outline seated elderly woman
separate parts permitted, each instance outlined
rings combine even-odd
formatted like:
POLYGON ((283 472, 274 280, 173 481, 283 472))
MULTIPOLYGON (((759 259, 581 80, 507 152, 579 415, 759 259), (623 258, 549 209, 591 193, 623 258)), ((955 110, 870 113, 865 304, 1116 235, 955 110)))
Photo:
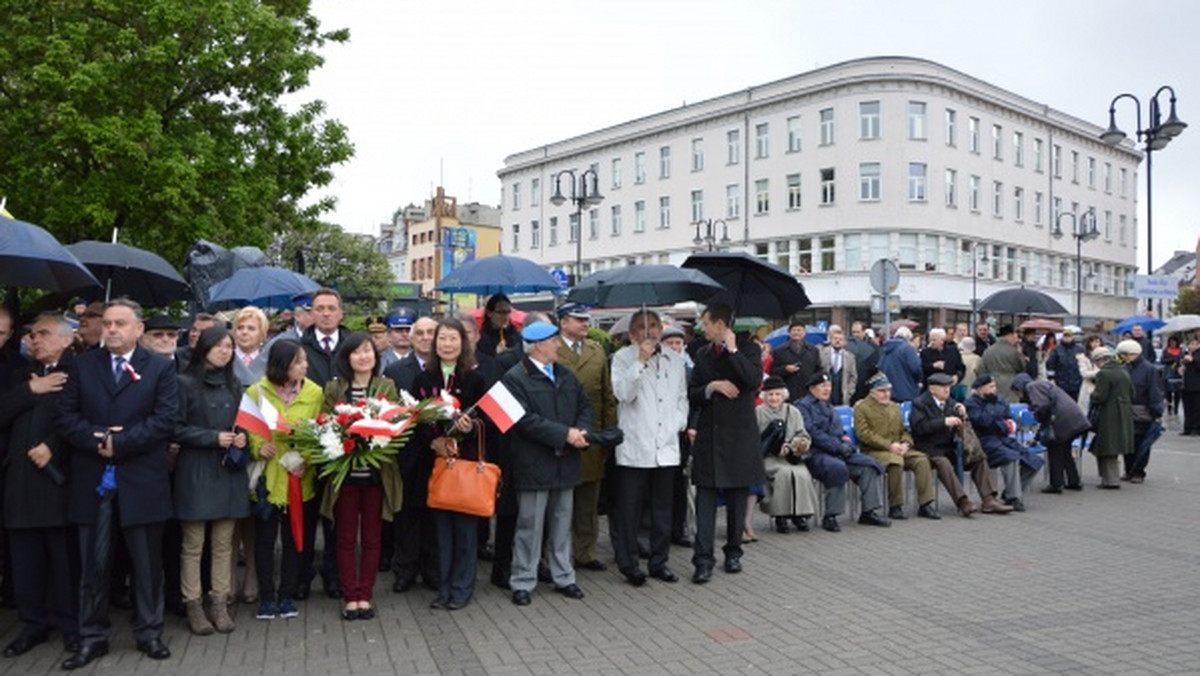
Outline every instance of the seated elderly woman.
POLYGON ((791 530, 789 523, 800 531, 808 531, 810 527, 807 520, 817 510, 811 475, 804 463, 808 456, 811 440, 806 430, 802 415, 796 407, 786 401, 789 392, 783 380, 777 377, 770 377, 764 382, 763 393, 764 403, 757 407, 756 415, 763 446, 765 472, 767 477, 766 492, 762 507, 773 519, 776 532, 786 533, 791 530))

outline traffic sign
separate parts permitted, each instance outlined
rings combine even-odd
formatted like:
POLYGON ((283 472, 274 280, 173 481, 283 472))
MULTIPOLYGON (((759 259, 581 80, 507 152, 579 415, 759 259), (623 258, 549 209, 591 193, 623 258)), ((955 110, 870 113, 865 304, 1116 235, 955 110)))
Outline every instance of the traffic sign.
POLYGON ((873 289, 877 292, 883 294, 889 294, 893 292, 898 288, 899 280, 899 271, 895 263, 889 259, 879 259, 872 266, 870 273, 870 282, 873 289))
POLYGON ((551 275, 563 288, 567 288, 569 284, 569 280, 566 271, 560 268, 554 268, 549 271, 551 275))

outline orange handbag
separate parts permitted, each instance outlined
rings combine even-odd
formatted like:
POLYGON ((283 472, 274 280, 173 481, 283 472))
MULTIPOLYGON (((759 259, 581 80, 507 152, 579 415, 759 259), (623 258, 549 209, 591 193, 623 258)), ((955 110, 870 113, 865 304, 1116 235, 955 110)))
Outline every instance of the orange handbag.
POLYGON ((427 507, 489 518, 494 514, 501 473, 499 466, 485 461, 483 424, 479 421, 475 421, 478 449, 478 460, 468 460, 455 457, 436 457, 428 486, 427 507))

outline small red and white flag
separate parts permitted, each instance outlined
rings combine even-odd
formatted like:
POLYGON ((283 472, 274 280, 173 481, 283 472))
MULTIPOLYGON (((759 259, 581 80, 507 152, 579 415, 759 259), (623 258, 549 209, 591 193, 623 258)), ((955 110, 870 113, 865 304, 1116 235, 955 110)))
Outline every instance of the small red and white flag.
POLYGON ((267 399, 263 399, 262 403, 256 402, 245 392, 241 400, 235 422, 236 425, 264 439, 270 439, 274 430, 284 433, 292 432, 292 428, 288 422, 267 399))
POLYGON ((509 429, 525 415, 526 411, 522 405, 502 382, 496 382, 477 403, 477 407, 484 411, 502 433, 506 433, 509 429))
POLYGON ((394 438, 402 435, 410 425, 413 417, 405 418, 401 423, 391 423, 385 420, 377 419, 361 419, 353 423, 346 429, 347 433, 365 436, 378 436, 394 438))

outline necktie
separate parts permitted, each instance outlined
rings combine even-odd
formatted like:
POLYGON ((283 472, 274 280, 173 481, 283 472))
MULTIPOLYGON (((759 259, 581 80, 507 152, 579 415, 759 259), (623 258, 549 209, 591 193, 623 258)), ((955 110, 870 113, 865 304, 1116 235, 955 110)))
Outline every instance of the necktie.
POLYGON ((113 359, 113 368, 114 382, 119 383, 121 379, 126 361, 123 356, 118 356, 113 359))
POLYGON ((581 340, 573 344, 573 349, 577 356, 581 356, 582 346, 581 340))
POLYGON ((551 381, 551 382, 555 382, 554 370, 552 365, 547 364, 542 366, 543 371, 544 371, 551 381))
POLYGON ((715 343, 713 351, 714 355, 720 357, 724 350, 724 345, 719 343, 715 343))
POLYGON ((332 349, 332 340, 329 336, 323 337, 324 349, 327 355, 331 355, 333 350, 332 349))
MULTIPOLYGON (((253 360, 249 354, 242 354, 242 360, 246 366, 250 366, 253 360)), ((327 352, 328 350, 328 344, 327 346, 327 352)))

